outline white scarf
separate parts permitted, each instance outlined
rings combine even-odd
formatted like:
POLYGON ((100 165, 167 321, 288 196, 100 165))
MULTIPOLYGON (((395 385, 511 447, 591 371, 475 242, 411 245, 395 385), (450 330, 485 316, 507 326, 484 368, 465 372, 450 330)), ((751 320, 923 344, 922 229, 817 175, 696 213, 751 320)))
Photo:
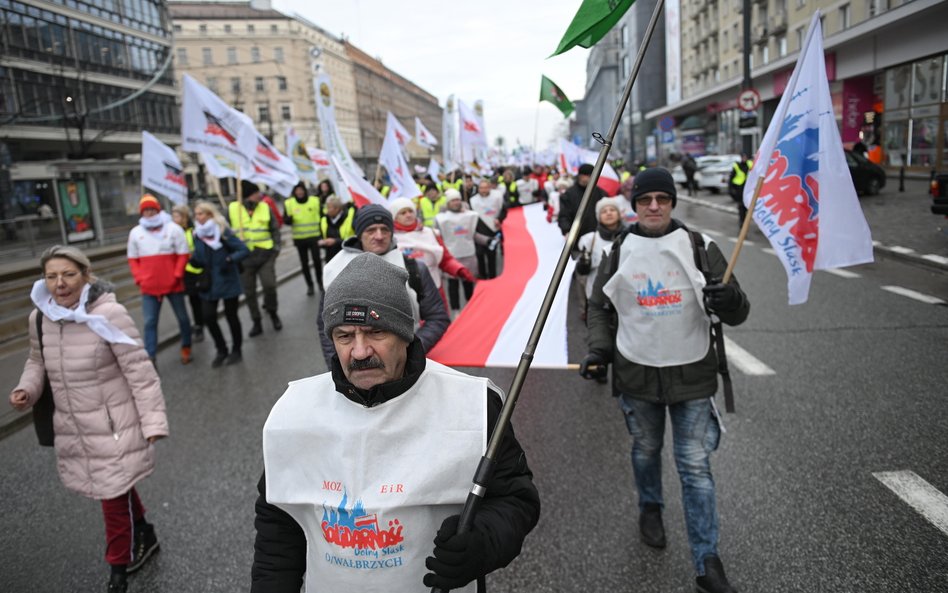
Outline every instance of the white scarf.
POLYGON ((158 215, 147 218, 142 216, 139 220, 139 225, 148 230, 155 230, 172 221, 171 215, 164 211, 160 211, 158 215))
POLYGON ((222 243, 220 239, 221 235, 221 229, 217 222, 213 219, 208 219, 202 224, 197 222, 194 228, 194 235, 201 239, 213 250, 217 250, 222 247, 222 243))
POLYGON ((139 344, 101 315, 94 315, 86 312, 86 306, 91 285, 87 283, 83 288, 78 305, 75 309, 66 308, 56 303, 53 297, 48 290, 45 280, 41 279, 34 283, 31 293, 31 299, 38 309, 52 321, 72 321, 78 323, 84 323, 95 333, 110 343, 119 343, 133 345, 139 344))

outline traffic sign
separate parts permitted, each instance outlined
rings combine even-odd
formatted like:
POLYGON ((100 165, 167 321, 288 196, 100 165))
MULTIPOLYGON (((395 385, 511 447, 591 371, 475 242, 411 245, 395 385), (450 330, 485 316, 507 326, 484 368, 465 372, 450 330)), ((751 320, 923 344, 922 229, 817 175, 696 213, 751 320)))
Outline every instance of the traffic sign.
POLYGON ((675 128, 675 121, 674 117, 670 116, 665 116, 659 120, 658 125, 659 129, 664 132, 668 132, 675 128))
POLYGON ((750 88, 741 91, 738 97, 738 106, 742 111, 749 112, 756 111, 759 107, 761 102, 761 98, 759 93, 756 89, 750 88))

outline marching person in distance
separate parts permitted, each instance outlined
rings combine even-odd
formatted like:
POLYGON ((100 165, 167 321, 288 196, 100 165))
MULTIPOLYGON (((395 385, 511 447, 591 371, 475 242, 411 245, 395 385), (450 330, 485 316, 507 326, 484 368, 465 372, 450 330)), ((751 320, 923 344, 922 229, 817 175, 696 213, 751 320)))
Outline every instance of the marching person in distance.
POLYGON ((30 350, 20 381, 10 395, 10 404, 19 411, 35 406, 44 390, 44 378, 48 378, 55 407, 53 414, 54 443, 59 475, 65 487, 86 497, 101 501, 106 531, 106 562, 111 566, 108 593, 124 593, 127 589, 127 574, 137 571, 159 547, 154 528, 147 520, 135 485, 154 471, 153 442, 169 435, 165 404, 157 372, 141 344, 135 323, 107 285, 92 276, 90 260, 75 247, 54 246, 44 252, 39 263, 44 277, 33 285, 31 299, 37 308, 30 316, 30 350))
MULTIPOLYGON (((481 180, 478 185, 478 193, 471 200, 471 207, 478 215, 488 230, 496 235, 500 233, 500 224, 506 215, 503 199, 498 193, 493 192, 490 180, 481 180)), ((491 279, 497 276, 496 242, 493 249, 488 245, 476 245, 476 252, 478 275, 481 279, 491 279)))
POLYGON ((474 278, 472 273, 456 259, 433 228, 423 225, 418 219, 414 204, 408 198, 399 198, 389 202, 389 208, 394 218, 394 241, 405 256, 417 260, 426 266, 437 288, 443 293, 442 273, 473 283, 474 278))
POLYGON ((312 297, 315 293, 313 279, 309 267, 309 260, 312 255, 316 279, 316 285, 323 291, 321 255, 318 242, 321 236, 321 224, 322 212, 319 196, 309 196, 305 184, 301 181, 292 189, 292 196, 284 201, 285 217, 286 222, 291 225, 293 241, 299 255, 303 277, 307 286, 307 295, 312 297))
POLYGON ((748 174, 753 166, 753 161, 743 152, 740 161, 732 163, 732 171, 729 180, 729 194, 734 201, 738 203, 739 223, 739 228, 743 227, 744 221, 748 211, 743 199, 744 189, 748 174))
POLYGON ((185 303, 184 274, 190 254, 183 229, 172 221, 171 216, 164 212, 159 201, 149 193, 141 198, 139 205, 141 216, 139 224, 130 231, 127 246, 127 254, 132 277, 142 292, 142 310, 144 318, 144 345, 150 359, 156 364, 159 314, 162 302, 165 298, 170 302, 178 323, 181 339, 181 363, 188 364, 191 360, 191 326, 185 303))
POLYGON ((474 518, 471 530, 458 535, 459 513, 471 487, 469 468, 476 467, 502 408, 500 392, 488 379, 467 375, 425 358, 424 347, 414 333, 413 302, 406 288, 409 273, 376 255, 364 252, 353 259, 326 288, 322 324, 333 345, 330 372, 292 382, 270 413, 263 431, 264 474, 258 483, 251 593, 299 593, 305 582, 305 591, 417 591, 432 587, 463 592, 484 591, 484 575, 508 565, 520 552, 525 538, 538 521, 541 503, 522 449, 510 425, 497 451, 495 470, 474 518))
POLYGON ((433 228, 436 215, 443 210, 446 200, 436 185, 433 183, 424 187, 423 194, 418 201, 418 208, 420 209, 422 222, 426 227, 433 228))
POLYGON ((458 190, 462 199, 466 204, 470 204, 471 199, 478 191, 478 187, 475 183, 472 175, 468 173, 464 175, 462 185, 458 190))
MULTIPOLYGON (((190 304, 194 323, 192 327, 192 342, 203 342, 203 321, 201 300, 195 286, 195 278, 201 274, 201 269, 193 267, 189 262, 185 268, 184 283, 185 290, 190 304)), ((185 204, 179 204, 172 207, 172 220, 184 230, 189 252, 193 254, 194 248, 193 227, 190 208, 185 204)))
POLYGON ((521 197, 518 186, 513 173, 512 169, 508 168, 503 171, 503 173, 497 181, 498 187, 502 192, 505 209, 521 207, 521 197))
POLYGON ((345 240, 354 235, 353 224, 356 208, 350 203, 343 204, 339 197, 332 194, 325 199, 325 214, 321 220, 321 230, 322 238, 317 242, 325 251, 325 259, 327 263, 338 253, 342 250, 342 244, 345 240))
POLYGON ((576 266, 577 273, 586 277, 584 288, 587 300, 591 294, 599 266, 602 260, 610 251, 615 238, 624 227, 623 221, 624 199, 620 196, 609 198, 603 198, 596 203, 596 211, 598 222, 597 229, 580 237, 577 243, 579 255, 576 266))
POLYGON ((695 175, 697 171, 697 166, 696 162, 689 152, 685 152, 682 157, 681 164, 683 171, 686 177, 686 185, 688 190, 689 196, 696 196, 697 187, 695 179, 695 175))
POLYGON ((266 204, 260 205, 264 196, 258 186, 244 179, 241 183, 243 199, 243 205, 233 201, 229 206, 229 215, 230 225, 252 253, 242 263, 241 279, 248 309, 253 323, 252 327, 248 335, 252 338, 263 333, 262 322, 257 296, 257 276, 260 280, 264 296, 263 309, 269 314, 275 330, 279 331, 283 327, 277 311, 278 307, 275 262, 279 254, 281 236, 278 229, 277 221, 271 210, 266 204))
POLYGON ((620 184, 620 197, 622 201, 623 222, 625 227, 637 221, 637 215, 632 200, 632 194, 634 183, 634 176, 630 175, 620 184))
MULTIPOLYGON (((353 222, 354 236, 343 241, 343 250, 328 262, 324 270, 324 283, 328 289, 337 275, 354 259, 365 251, 381 256, 389 262, 408 271, 408 289, 411 299, 416 334, 425 352, 429 351, 442 337, 450 322, 443 299, 427 268, 416 260, 405 256, 397 247, 394 237, 394 223, 392 215, 386 207, 376 204, 369 204, 357 210, 353 222)), ((329 368, 334 351, 332 342, 324 330, 322 314, 325 302, 324 297, 320 302, 317 323, 324 357, 329 368)))
POLYGON ((738 325, 746 319, 751 306, 733 275, 727 284, 720 283, 728 263, 712 240, 690 230, 670 216, 678 198, 672 174, 662 168, 651 168, 634 175, 633 199, 639 220, 616 238, 614 248, 600 265, 588 306, 588 352, 579 371, 587 379, 596 377, 606 364, 613 363, 613 388, 633 439, 632 464, 638 496, 640 533, 644 544, 662 549, 667 543, 661 514, 663 509, 661 460, 666 414, 671 418, 675 460, 681 483, 684 513, 698 593, 733 593, 718 553, 718 519, 709 456, 718 447, 721 431, 714 398, 717 387, 718 358, 710 338, 711 312, 729 325, 738 325))
MULTIPOLYGON (((483 225, 477 213, 471 210, 465 209, 461 194, 456 190, 450 189, 445 192, 446 201, 446 210, 436 216, 436 227, 441 234, 441 238, 445 246, 465 270, 470 270, 476 263, 476 244, 489 246, 494 239, 493 235, 479 234, 477 229, 483 225)), ((460 280, 455 277, 448 277, 448 293, 452 319, 458 315, 460 307, 459 282, 463 282, 466 303, 473 296, 474 280, 460 280)))
POLYGON ((516 180, 516 184, 521 205, 524 205, 532 203, 538 200, 539 196, 540 185, 529 167, 525 167, 522 176, 516 180))
POLYGON ((547 206, 547 222, 553 222, 554 219, 558 219, 558 215, 560 206, 560 198, 563 193, 571 187, 571 182, 564 176, 556 180, 553 184, 553 189, 548 193, 547 206))
POLYGON ((334 195, 334 191, 331 182, 327 179, 322 179, 317 186, 316 197, 319 198, 322 203, 325 203, 325 201, 329 196, 334 195))
POLYGON ((239 265, 251 254, 246 245, 238 239, 214 204, 200 200, 195 206, 195 217, 197 224, 195 231, 197 239, 191 261, 200 268, 207 269, 210 275, 210 285, 200 293, 205 321, 216 347, 216 355, 211 364, 212 368, 239 363, 242 359, 242 329, 238 313, 238 299, 243 292, 239 265), (229 352, 218 322, 217 313, 219 301, 223 301, 225 315, 230 331, 232 344, 229 352))
MULTIPOLYGON (((559 195, 560 206, 557 219, 560 228, 564 236, 568 234, 578 210, 594 169, 593 165, 584 164, 579 167, 577 176, 574 185, 559 195)), ((606 195, 604 191, 597 186, 592 189, 591 197, 585 212, 581 216, 581 223, 578 236, 594 231, 597 225, 595 210, 595 204, 606 195)))

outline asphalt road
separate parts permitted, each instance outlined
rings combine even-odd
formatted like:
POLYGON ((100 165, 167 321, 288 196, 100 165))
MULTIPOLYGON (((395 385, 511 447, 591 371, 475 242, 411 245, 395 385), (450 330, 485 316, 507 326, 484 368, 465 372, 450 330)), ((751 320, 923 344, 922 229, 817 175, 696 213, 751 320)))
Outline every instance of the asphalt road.
MULTIPOLYGON (((882 289, 894 285, 948 301, 946 275, 893 259, 855 268, 856 278, 817 272, 807 305, 788 307, 784 271, 757 233, 752 233, 736 271, 753 304, 749 321, 726 335, 774 372, 755 376, 733 367, 738 412, 726 418, 727 432, 712 462, 718 489, 722 556, 731 579, 742 591, 927 592, 948 591, 948 537, 872 476, 874 472, 912 470, 942 493, 948 493, 948 366, 948 307, 930 304, 882 289)), ((248 590, 252 552, 255 485, 261 469, 260 432, 269 409, 290 380, 324 371, 315 338, 315 303, 299 278, 280 287, 284 330, 244 341, 245 364, 217 370, 207 367, 214 350, 209 342, 197 346, 195 363, 181 368, 172 348, 159 355, 172 435, 158 444, 158 471, 139 485, 142 498, 162 543, 162 552, 130 580, 132 592, 226 592, 248 590)), ((676 473, 668 451, 665 455, 667 549, 659 553, 638 542, 635 496, 629 460, 630 439, 609 388, 585 381, 572 371, 533 370, 513 418, 517 434, 527 452, 543 502, 542 518, 516 562, 488 579, 491 592, 576 591, 682 592, 694 590, 676 473)), ((107 576, 100 505, 64 490, 56 475, 53 451, 37 447, 31 430, 23 430, 0 443, 0 592, 80 592, 104 590, 107 576)), ((734 217, 699 206, 680 204, 675 215, 705 230, 733 234, 734 217)), ((575 316, 570 320, 572 357, 578 361, 583 353, 583 327, 575 316)), ((514 371, 476 369, 506 389, 514 371)), ((715 238, 727 254, 733 245, 723 233, 715 238)))

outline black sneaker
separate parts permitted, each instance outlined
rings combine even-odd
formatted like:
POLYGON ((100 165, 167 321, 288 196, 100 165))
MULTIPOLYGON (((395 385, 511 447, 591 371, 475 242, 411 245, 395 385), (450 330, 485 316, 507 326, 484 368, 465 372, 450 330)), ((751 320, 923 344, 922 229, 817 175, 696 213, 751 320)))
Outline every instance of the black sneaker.
POLYGON ((223 365, 227 356, 227 351, 217 351, 217 353, 211 364, 212 368, 218 368, 223 365))
POLYGON ((665 532, 662 519, 662 512, 661 505, 654 503, 646 503, 640 515, 639 522, 641 538, 642 542, 651 547, 658 548, 664 548, 666 544, 665 532))
POLYGON ((192 329, 192 342, 199 343, 204 341, 204 337, 203 326, 195 325, 192 329))
POLYGON ((157 552, 160 548, 153 525, 146 523, 140 527, 136 526, 134 530, 134 539, 132 560, 127 567, 127 573, 131 574, 140 569, 153 553, 157 552))
POLYGON ((309 296, 313 296, 315 295, 315 291, 313 286, 308 286, 307 289, 306 295, 309 296))
POLYGON ((270 315, 274 329, 278 331, 282 330, 283 326, 282 322, 279 317, 276 313, 271 313, 270 315))
POLYGON ((224 362, 225 366, 230 366, 238 363, 242 361, 242 355, 240 351, 234 351, 229 354, 224 362))
POLYGON ((107 593, 127 593, 127 579, 126 574, 116 573, 112 573, 108 585, 107 593))
POLYGON ((696 578, 696 591, 699 593, 737 593, 737 590, 731 586, 726 577, 722 562, 718 556, 709 556, 704 559, 705 575, 696 578))
POLYGON ((260 319, 254 319, 252 327, 248 334, 249 337, 254 337, 259 335, 263 333, 262 324, 260 319))

